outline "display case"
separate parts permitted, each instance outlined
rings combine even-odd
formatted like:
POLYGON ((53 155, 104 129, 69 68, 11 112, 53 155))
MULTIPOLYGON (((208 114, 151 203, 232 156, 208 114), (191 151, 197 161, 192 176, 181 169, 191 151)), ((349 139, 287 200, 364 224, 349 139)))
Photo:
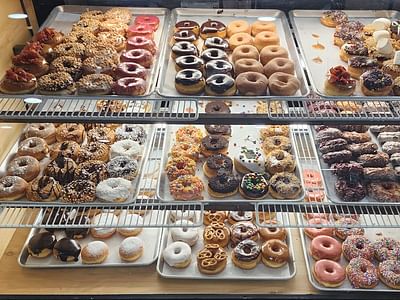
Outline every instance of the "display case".
POLYGON ((285 1, 278 3, 258 1, 149 1, 66 1, 59 5, 45 1, 21 1, 22 5, 6 5, 7 13, 26 12, 27 20, 7 19, 7 47, 23 51, 2 57, 0 91, 1 148, 0 207, 1 248, 0 297, 81 298, 284 298, 368 298, 397 299, 400 280, 400 182, 400 66, 399 3, 395 1, 285 1), (39 26, 29 38, 30 25, 39 26), (51 245, 43 246, 44 237, 53 241, 51 245))

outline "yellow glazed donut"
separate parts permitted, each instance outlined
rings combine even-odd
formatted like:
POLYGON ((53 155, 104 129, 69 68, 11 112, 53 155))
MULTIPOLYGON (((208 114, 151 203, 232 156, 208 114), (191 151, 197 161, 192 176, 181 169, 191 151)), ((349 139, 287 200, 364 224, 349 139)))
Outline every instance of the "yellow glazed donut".
POLYGON ((235 34, 238 33, 246 33, 250 34, 251 32, 251 26, 246 21, 242 20, 234 20, 236 21, 232 21, 227 27, 227 36, 230 37, 235 34))
POLYGON ((276 26, 273 22, 265 21, 257 21, 253 23, 251 29, 251 34, 254 36, 263 31, 276 32, 276 26))
POLYGON ((230 49, 233 50, 237 47, 243 45, 253 45, 253 39, 251 35, 247 33, 236 33, 230 37, 229 42, 230 49))

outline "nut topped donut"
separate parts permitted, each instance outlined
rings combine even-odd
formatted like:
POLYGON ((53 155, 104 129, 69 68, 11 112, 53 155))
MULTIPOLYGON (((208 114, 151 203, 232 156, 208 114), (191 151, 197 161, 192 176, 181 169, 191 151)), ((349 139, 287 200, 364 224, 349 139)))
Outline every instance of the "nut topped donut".
POLYGON ((88 180, 93 182, 96 184, 108 178, 108 172, 107 167, 105 163, 101 161, 91 160, 85 162, 80 164, 75 170, 75 178, 81 180, 88 180))
POLYGON ((76 88, 73 79, 69 73, 65 72, 56 72, 54 73, 50 73, 46 75, 42 76, 38 79, 38 93, 45 95, 71 95, 76 92, 76 88))
POLYGON ((61 193, 61 201, 69 203, 89 203, 95 201, 96 197, 96 184, 90 181, 86 180, 75 180, 64 186, 61 193))

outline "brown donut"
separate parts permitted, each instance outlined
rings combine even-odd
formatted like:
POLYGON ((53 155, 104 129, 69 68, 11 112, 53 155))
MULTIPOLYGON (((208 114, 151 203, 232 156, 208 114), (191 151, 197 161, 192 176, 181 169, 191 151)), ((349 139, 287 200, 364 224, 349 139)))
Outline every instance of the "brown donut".
POLYGON ((267 64, 269 61, 275 58, 279 57, 284 58, 288 58, 288 51, 284 48, 280 46, 276 45, 271 45, 263 48, 260 53, 260 60, 263 65, 267 64))
POLYGON ((274 32, 266 31, 264 31, 259 33, 255 36, 254 43, 257 49, 260 51, 265 47, 271 45, 280 45, 280 39, 276 33, 274 32))
POLYGON ((18 153, 17 151, 18 156, 30 156, 34 157, 38 160, 42 160, 49 152, 49 148, 47 144, 44 139, 37 137, 31 137, 21 142, 18 148, 18 153))
POLYGON ((256 96, 265 95, 267 91, 268 85, 268 80, 266 76, 260 73, 256 72, 244 72, 239 75, 236 79, 236 83, 240 94, 246 96, 256 96))
POLYGON ((7 175, 12 176, 18 176, 22 178, 26 181, 28 182, 32 180, 38 176, 40 172, 40 166, 39 161, 35 158, 31 156, 21 156, 14 158, 7 166, 7 175))
POLYGON ((273 74, 277 72, 279 72, 294 75, 294 62, 287 58, 280 58, 278 57, 273 59, 266 64, 263 69, 265 74, 268 78, 273 74))
POLYGON ((286 96, 291 96, 295 94, 300 87, 300 83, 298 79, 293 75, 279 72, 276 72, 269 77, 269 87, 271 95, 286 96))
POLYGON ((16 176, 5 176, 0 179, 0 201, 11 201, 19 199, 25 196, 26 191, 28 186, 28 184, 23 178, 16 176))
POLYGON ((64 123, 57 128, 56 133, 56 138, 58 142, 62 142, 68 140, 74 141, 80 144, 83 142, 85 135, 85 130, 83 125, 82 124, 72 123, 64 123))
POLYGON ((258 61, 254 59, 241 58, 243 59, 241 59, 236 61, 234 67, 236 77, 237 76, 242 73, 247 72, 252 72, 263 73, 263 68, 262 64, 258 61))
POLYGON ((230 49, 233 50, 237 47, 243 45, 253 45, 253 39, 251 35, 247 33, 243 32, 239 33, 236 33, 229 38, 229 41, 230 49))
POLYGON ((259 53, 256 47, 251 45, 242 45, 237 47, 233 50, 232 57, 232 62, 235 62, 240 59, 244 58, 248 58, 252 59, 259 60, 259 53))

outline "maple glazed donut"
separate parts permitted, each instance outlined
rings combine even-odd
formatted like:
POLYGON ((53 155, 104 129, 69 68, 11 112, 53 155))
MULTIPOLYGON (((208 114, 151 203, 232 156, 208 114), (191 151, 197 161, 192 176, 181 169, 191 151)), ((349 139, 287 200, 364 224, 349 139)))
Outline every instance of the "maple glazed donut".
POLYGON ((238 60, 243 58, 254 59, 258 61, 260 56, 259 57, 259 52, 255 46, 249 45, 243 45, 236 47, 233 51, 232 56, 231 58, 234 63, 238 60))
POLYGON ((10 161, 10 162, 7 166, 7 175, 12 176, 18 176, 22 178, 28 182, 32 180, 38 176, 40 172, 40 166, 39 161, 35 158, 31 156, 19 156, 10 161))
POLYGON ((264 65, 265 65, 270 61, 275 58, 289 58, 288 51, 284 48, 280 46, 276 45, 271 45, 263 48, 260 53, 260 62, 264 65))
POLYGON ((265 242, 262 246, 262 262, 267 266, 273 268, 279 268, 285 265, 288 261, 290 257, 288 248, 287 244, 280 240, 272 239, 265 242))
POLYGON ((227 37, 230 37, 237 33, 245 33, 250 34, 251 32, 251 26, 246 21, 242 20, 237 20, 230 22, 227 27, 227 37))

